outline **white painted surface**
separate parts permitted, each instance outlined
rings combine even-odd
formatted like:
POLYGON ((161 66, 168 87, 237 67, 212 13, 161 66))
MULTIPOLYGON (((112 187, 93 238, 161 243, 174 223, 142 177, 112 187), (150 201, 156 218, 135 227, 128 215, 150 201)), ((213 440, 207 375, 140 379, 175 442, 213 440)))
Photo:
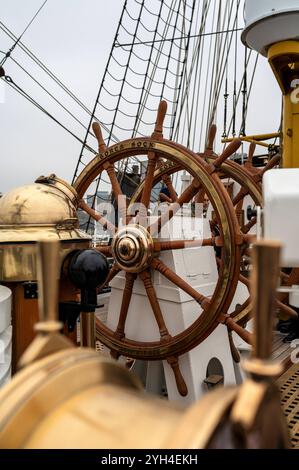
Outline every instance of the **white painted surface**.
POLYGON ((299 0, 247 0, 245 3, 244 15, 245 13, 245 29, 242 35, 243 42, 253 49, 265 55, 269 46, 276 43, 287 40, 297 39, 299 35, 298 23, 299 21, 299 0))
POLYGON ((12 294, 10 289, 5 286, 0 285, 0 333, 1 333, 10 326, 11 322, 11 304, 12 294))
POLYGON ((10 380, 11 374, 11 366, 12 344, 12 337, 11 314, 11 305, 12 295, 11 290, 4 286, 0 286, 0 387, 10 380))
POLYGON ((291 293, 290 291, 289 298, 289 304, 294 307, 297 308, 299 308, 299 287, 297 284, 296 286, 292 286, 291 293))
POLYGON ((299 211, 299 169, 278 169, 266 172, 263 181, 264 203, 264 237, 267 239, 272 239, 280 241, 283 245, 281 263, 281 267, 299 267, 299 248, 298 244, 299 224, 298 209, 299 211))

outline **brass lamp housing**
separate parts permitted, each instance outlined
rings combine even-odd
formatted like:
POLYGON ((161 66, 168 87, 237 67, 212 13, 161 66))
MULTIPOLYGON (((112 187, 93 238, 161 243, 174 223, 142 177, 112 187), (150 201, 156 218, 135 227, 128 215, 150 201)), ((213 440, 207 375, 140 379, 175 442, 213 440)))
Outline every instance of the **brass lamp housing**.
POLYGON ((19 282, 37 279, 36 266, 36 243, 43 239, 58 239, 61 243, 61 254, 64 258, 68 253, 78 248, 78 244, 83 248, 87 248, 90 244, 90 236, 80 230, 76 211, 78 206, 79 197, 74 189, 67 183, 53 175, 47 177, 40 177, 35 183, 16 188, 5 194, 0 200, 0 282, 19 282))

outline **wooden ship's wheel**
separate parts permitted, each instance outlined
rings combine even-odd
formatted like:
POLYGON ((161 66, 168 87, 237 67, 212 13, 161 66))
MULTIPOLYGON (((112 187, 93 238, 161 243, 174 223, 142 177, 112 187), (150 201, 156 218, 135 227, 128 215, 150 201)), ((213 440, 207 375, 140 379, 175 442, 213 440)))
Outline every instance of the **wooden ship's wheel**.
POLYGON ((122 227, 118 228, 82 202, 80 207, 96 218, 98 222, 113 233, 112 245, 97 248, 114 260, 106 283, 110 282, 122 269, 125 273, 125 284, 117 327, 114 332, 97 319, 97 338, 110 349, 113 357, 123 356, 145 360, 167 360, 174 372, 179 391, 183 395, 189 393, 179 368, 178 357, 201 343, 220 323, 226 324, 248 341, 249 334, 225 314, 229 308, 239 280, 240 252, 245 239, 241 234, 233 205, 218 175, 218 169, 239 147, 241 143, 238 139, 230 144, 221 156, 210 163, 200 156, 180 145, 163 138, 162 129, 167 103, 161 102, 159 109, 154 133, 150 138, 130 139, 106 149, 99 125, 94 125, 93 129, 99 141, 99 154, 87 165, 73 185, 81 198, 98 175, 106 171, 110 180, 115 202, 123 196, 114 165, 121 160, 133 156, 146 156, 148 161, 146 174, 140 196, 142 207, 137 214, 130 214, 130 207, 119 204, 118 209, 121 215, 122 227), (213 295, 209 298, 200 293, 163 263, 159 256, 165 250, 184 249, 187 240, 178 240, 162 241, 158 239, 158 234, 165 223, 174 216, 177 210, 194 199, 200 190, 204 190, 212 204, 219 228, 218 236, 205 240, 188 240, 188 246, 212 246, 216 244, 221 247, 221 258, 219 264, 219 277, 213 295), (198 302, 198 318, 188 328, 172 337, 163 316, 152 280, 151 271, 156 270, 198 302), (126 322, 134 284, 138 276, 142 281, 160 332, 160 340, 151 342, 139 342, 126 336, 126 322), (148 226, 147 212, 150 202, 152 189, 155 183, 156 171, 162 168, 168 169, 178 166, 192 175, 192 182, 182 194, 177 196, 170 179, 166 174, 167 185, 175 203, 169 206, 169 210, 148 226))
MULTIPOLYGON (((219 156, 213 151, 216 132, 216 126, 212 125, 209 132, 207 147, 204 152, 197 155, 211 165, 214 165, 220 179, 230 183, 237 184, 239 189, 236 195, 230 195, 243 239, 241 250, 239 281, 250 290, 250 284, 249 273, 244 266, 250 267, 251 263, 251 250, 250 246, 256 239, 256 234, 250 234, 257 224, 256 207, 263 208, 262 180, 265 173, 279 164, 281 157, 278 155, 273 157, 264 168, 260 169, 253 166, 253 160, 256 144, 251 144, 249 149, 248 158, 243 166, 231 160, 224 160, 218 166, 219 156), (244 199, 249 195, 254 205, 251 217, 245 224, 244 219, 244 199)), ((182 170, 181 166, 174 163, 167 167, 162 164, 156 171, 154 177, 154 185, 162 180, 170 193, 171 185, 171 177, 182 170)), ((230 312, 230 316, 239 325, 244 326, 251 317, 252 307, 250 295, 241 305, 236 306, 234 311, 230 312)), ((296 311, 287 305, 288 295, 283 293, 278 295, 277 300, 277 306, 281 318, 286 319, 298 319, 296 311)), ((295 268, 288 274, 281 271, 281 278, 282 286, 287 287, 296 284, 299 280, 299 270, 295 268)), ((210 221, 215 241, 218 233, 218 218, 214 216, 210 221)), ((137 189, 131 200, 131 204, 139 201, 143 190, 143 182, 137 189)), ((202 202, 205 191, 202 187, 194 199, 198 202, 202 202)), ((243 339, 250 340, 250 336, 242 335, 243 339)), ((173 203, 172 197, 169 197, 167 203, 173 203)), ((220 258, 218 262, 220 265, 220 258)))

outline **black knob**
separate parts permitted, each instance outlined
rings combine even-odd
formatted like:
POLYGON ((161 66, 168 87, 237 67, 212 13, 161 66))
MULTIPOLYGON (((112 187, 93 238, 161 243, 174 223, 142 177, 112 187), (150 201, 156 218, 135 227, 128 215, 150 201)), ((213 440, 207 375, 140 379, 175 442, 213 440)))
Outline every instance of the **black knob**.
POLYGON ((109 267, 106 257, 101 253, 92 249, 87 249, 75 253, 70 262, 68 271, 71 282, 78 288, 83 289, 94 289, 99 285, 103 284, 108 275, 109 267))
POLYGON ((248 206, 247 209, 247 218, 250 222, 253 218, 257 217, 257 210, 253 208, 250 206, 248 206))

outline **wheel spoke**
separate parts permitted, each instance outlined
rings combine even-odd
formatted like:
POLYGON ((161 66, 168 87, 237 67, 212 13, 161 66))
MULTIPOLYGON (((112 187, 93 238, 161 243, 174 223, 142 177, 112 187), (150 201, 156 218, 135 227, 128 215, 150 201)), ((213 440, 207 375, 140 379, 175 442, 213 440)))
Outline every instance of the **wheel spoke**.
POLYGON ((244 167, 252 173, 256 173, 260 171, 259 170, 253 166, 253 159, 256 148, 256 144, 252 142, 250 145, 247 159, 245 163, 244 162, 244 167))
POLYGON ((250 284, 250 279, 249 279, 244 276, 240 274, 239 277, 240 282, 245 285, 248 289, 250 289, 251 283, 250 284))
POLYGON ((135 279, 136 279, 136 275, 131 273, 126 273, 126 278, 121 307, 119 319, 117 327, 113 336, 120 340, 125 337, 125 325, 128 313, 129 306, 131 299, 133 291, 133 287, 135 279))
POLYGON ((82 210, 86 212, 89 216, 102 225, 105 230, 107 230, 113 234, 115 234, 117 231, 116 227, 110 222, 96 211, 89 206, 82 200, 81 199, 79 206, 82 210))
POLYGON ((115 169, 113 164, 106 164, 108 165, 104 165, 104 169, 106 170, 111 183, 115 201, 119 209, 120 214, 122 219, 126 222, 127 212, 127 207, 126 198, 122 191, 121 187, 116 174, 115 169))
POLYGON ((187 247, 190 248, 201 247, 214 246, 215 242, 215 239, 211 238, 210 239, 194 240, 174 240, 158 242, 154 242, 154 251, 158 251, 177 250, 183 249, 187 247))
MULTIPOLYGON (((173 186, 171 178, 169 174, 165 174, 167 175, 162 175, 162 180, 163 182, 166 186, 169 192, 170 197, 168 202, 176 202, 177 198, 177 195, 175 190, 173 186)), ((164 167, 163 166, 163 162, 160 158, 158 161, 158 168, 164 167)))
POLYGON ((165 175, 161 177, 168 190, 170 195, 171 202, 176 202, 177 200, 177 195, 172 183, 172 181, 169 175, 165 175))
POLYGON ((168 357, 167 360, 168 363, 171 367, 173 371, 175 378, 177 387, 179 392, 181 396, 187 396, 188 392, 188 390, 187 386, 180 369, 179 365, 179 361, 177 357, 168 357))
POLYGON ((246 189, 242 187, 238 193, 237 194, 232 201, 232 203, 234 207, 240 203, 244 198, 246 196, 249 194, 249 191, 246 189))
POLYGON ((295 319, 293 320, 298 320, 298 314, 294 309, 289 306, 285 305, 285 304, 278 300, 277 301, 277 306, 284 314, 290 318, 295 319))
POLYGON ((212 164, 212 166, 216 169, 220 169, 221 165, 238 150, 242 143, 240 139, 234 139, 225 149, 221 155, 215 159, 215 160, 212 164))
POLYGON ((107 148, 107 147, 103 138, 101 127, 99 123, 97 122, 93 122, 92 127, 94 133, 98 142, 98 147, 99 153, 104 153, 107 148))
POLYGON ((162 202, 166 202, 171 204, 173 201, 172 199, 165 194, 161 193, 160 194, 160 201, 162 202))
MULTIPOLYGON (((154 151, 150 151, 148 154, 148 160, 147 171, 145 179, 141 198, 141 202, 142 206, 139 215, 140 221, 143 226, 147 215, 147 210, 149 206, 150 202, 151 193, 153 185, 155 169, 156 169, 158 158, 154 151)), ((166 101, 161 101, 159 105, 157 115, 155 127, 152 138, 158 140, 163 140, 163 125, 165 117, 167 110, 167 105, 166 101)))
POLYGON ((206 297, 198 292, 193 288, 184 280, 169 268, 160 260, 154 258, 151 263, 151 267, 159 272, 170 281, 189 295, 200 304, 203 309, 206 309, 210 304, 210 300, 206 297))
POLYGON ((140 273, 140 277, 144 284, 145 289, 153 311, 157 324, 158 324, 161 340, 167 340, 171 337, 165 323, 162 312, 160 308, 159 301, 158 301, 154 287, 152 283, 150 271, 147 269, 140 273))
POLYGON ((115 199, 116 199, 121 196, 123 196, 123 193, 121 189, 119 181, 118 181, 116 173, 113 164, 106 164, 108 165, 104 165, 104 169, 106 170, 110 180, 115 199))
POLYGON ((181 207, 185 204, 189 203, 192 199, 199 191, 200 183, 194 179, 191 184, 177 199, 175 203, 171 204, 168 210, 158 218, 158 220, 152 224, 149 228, 149 230, 152 236, 157 236, 166 222, 170 221, 181 207))
POLYGON ((103 284, 97 288, 97 294, 99 294, 103 288, 109 285, 109 284, 113 279, 113 278, 122 270, 118 268, 116 264, 114 264, 111 268, 105 281, 104 284, 103 284))
POLYGON ((212 155, 213 153, 214 144, 216 136, 217 130, 217 126, 214 124, 212 124, 209 129, 208 136, 208 141, 207 146, 205 150, 204 155, 206 157, 212 155))
POLYGON ((151 151, 148 155, 148 162, 146 176, 144 181, 144 185, 141 200, 141 204, 143 205, 144 209, 148 209, 150 202, 151 193, 153 185, 155 169, 156 169, 157 157, 155 153, 156 152, 151 151))
POLYGON ((253 343, 253 334, 249 332, 244 328, 239 325, 228 315, 221 315, 219 322, 226 325, 231 331, 233 331, 237 334, 248 344, 252 345, 253 343))
POLYGON ((261 182, 265 173, 279 164, 281 160, 281 156, 277 155, 278 156, 273 157, 261 171, 256 175, 254 175, 254 179, 258 182, 261 182))
POLYGON ((108 257, 111 257, 112 255, 112 249, 110 245, 97 245, 95 248, 95 250, 99 252, 108 257))
POLYGON ((198 204, 203 204, 204 201, 205 191, 204 189, 200 189, 198 192, 198 193, 195 198, 195 202, 198 204))
POLYGON ((247 224, 243 225, 242 229, 241 227, 241 232, 245 234, 247 234, 254 226, 257 222, 257 218, 255 217, 251 219, 247 224))

